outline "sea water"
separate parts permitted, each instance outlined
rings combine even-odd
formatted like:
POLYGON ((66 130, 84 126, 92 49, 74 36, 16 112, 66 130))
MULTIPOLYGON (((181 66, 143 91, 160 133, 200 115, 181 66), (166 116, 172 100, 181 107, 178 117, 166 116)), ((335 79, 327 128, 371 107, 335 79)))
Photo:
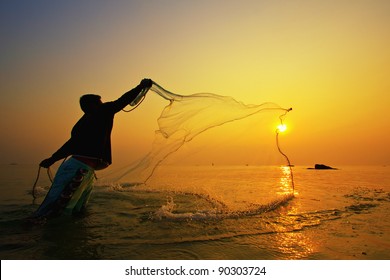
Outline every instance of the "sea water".
POLYGON ((34 201, 30 192, 38 170, 36 165, 1 165, 0 172, 0 259, 182 259, 272 259, 326 259, 390 259, 390 166, 339 166, 339 170, 311 170, 304 166, 293 166, 295 188, 292 194, 291 179, 288 166, 161 166, 146 185, 103 183, 97 182, 86 213, 79 217, 59 217, 49 221, 45 224, 32 226, 25 223, 25 219, 39 206, 50 185, 46 175, 42 172, 37 186, 38 198, 34 201))

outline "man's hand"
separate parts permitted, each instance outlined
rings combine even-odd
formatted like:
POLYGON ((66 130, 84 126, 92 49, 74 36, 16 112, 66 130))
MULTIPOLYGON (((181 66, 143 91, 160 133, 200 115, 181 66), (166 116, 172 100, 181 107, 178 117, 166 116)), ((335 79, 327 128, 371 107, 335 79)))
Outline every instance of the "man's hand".
POLYGON ((48 158, 44 160, 40 163, 40 165, 41 167, 48 168, 55 163, 55 160, 51 159, 53 158, 48 158))
POLYGON ((143 79, 140 84, 141 84, 143 88, 149 88, 153 85, 153 81, 150 79, 143 79))

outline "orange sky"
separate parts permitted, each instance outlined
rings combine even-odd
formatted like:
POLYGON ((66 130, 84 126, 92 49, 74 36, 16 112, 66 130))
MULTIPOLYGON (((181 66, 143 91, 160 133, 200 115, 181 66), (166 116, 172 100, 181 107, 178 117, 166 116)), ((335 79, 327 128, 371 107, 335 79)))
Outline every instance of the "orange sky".
MULTIPOLYGON (((390 119, 386 116, 390 103, 390 1, 369 0, 365 1, 289 1, 214 1, 151 0, 147 1, 32 1, 0 1, 0 34, 2 39, 0 57, 0 128, 2 132, 0 140, 1 163, 37 163, 54 152, 68 139, 71 128, 81 115, 78 103, 79 96, 88 92, 98 93, 107 101, 118 97, 145 77, 149 77, 169 90, 182 94, 208 92, 231 96, 246 103, 274 102, 284 107, 293 107, 286 120, 289 130, 280 138, 284 149, 294 164, 326 163, 331 165, 348 164, 390 164, 390 119)), ((119 113, 112 136, 114 161, 120 162, 137 158, 148 151, 152 142, 157 118, 167 102, 151 93, 140 108, 131 114, 119 113)), ((230 151, 233 159, 240 154, 240 146, 256 150, 252 120, 246 123, 225 143, 238 149, 230 151)), ((199 157, 208 156, 198 149, 207 149, 200 141, 196 149, 199 157)))

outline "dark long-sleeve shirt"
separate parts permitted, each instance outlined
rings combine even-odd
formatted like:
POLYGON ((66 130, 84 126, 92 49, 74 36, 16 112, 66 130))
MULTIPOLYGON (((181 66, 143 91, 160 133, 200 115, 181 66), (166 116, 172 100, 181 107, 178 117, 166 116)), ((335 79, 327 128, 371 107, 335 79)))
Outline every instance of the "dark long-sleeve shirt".
POLYGON ((91 113, 85 113, 74 126, 71 132, 71 138, 58 150, 52 156, 56 161, 71 155, 76 155, 100 159, 108 164, 112 164, 111 145, 111 133, 115 114, 121 110, 132 101, 133 101, 138 94, 142 90, 142 86, 138 84, 138 86, 124 94, 117 100, 110 102, 102 103, 97 110, 91 113))

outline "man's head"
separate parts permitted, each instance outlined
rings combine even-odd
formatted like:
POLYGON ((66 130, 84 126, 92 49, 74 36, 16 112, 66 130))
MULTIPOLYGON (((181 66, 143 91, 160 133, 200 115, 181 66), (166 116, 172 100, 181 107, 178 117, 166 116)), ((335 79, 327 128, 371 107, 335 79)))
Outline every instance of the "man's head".
POLYGON ((84 113, 88 113, 92 112, 102 104, 101 97, 101 96, 93 94, 87 94, 80 97, 80 106, 84 113))

